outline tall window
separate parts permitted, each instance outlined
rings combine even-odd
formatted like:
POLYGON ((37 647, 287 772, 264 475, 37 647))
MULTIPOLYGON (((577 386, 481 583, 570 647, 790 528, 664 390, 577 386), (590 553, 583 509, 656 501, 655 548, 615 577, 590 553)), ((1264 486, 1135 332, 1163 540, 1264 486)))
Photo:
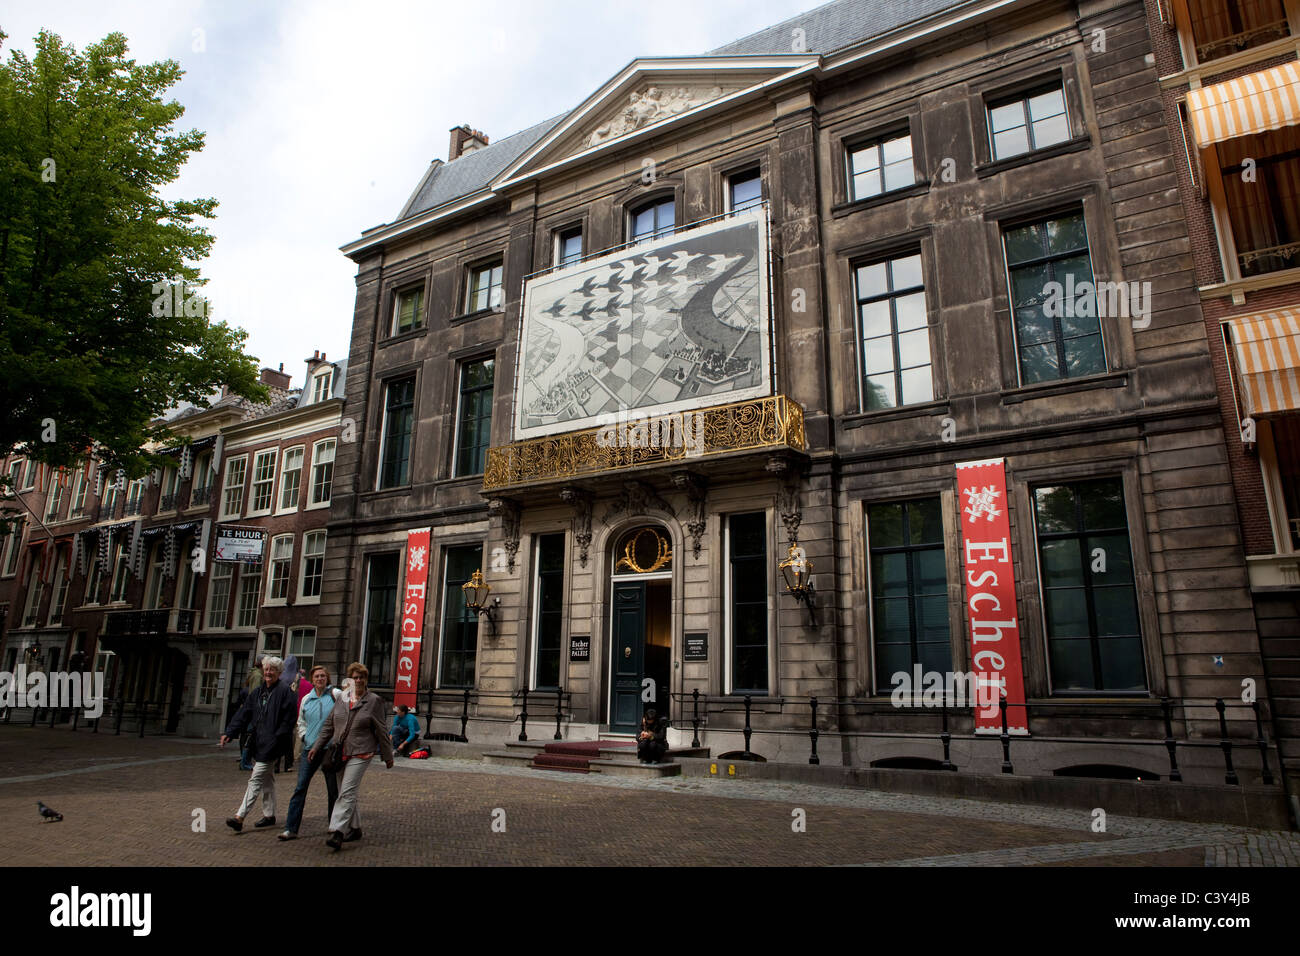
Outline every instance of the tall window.
POLYGON ((331 439, 316 444, 313 449, 311 505, 327 504, 331 500, 333 474, 336 446, 335 440, 331 439))
POLYGON ((391 684, 391 667, 395 630, 395 615, 397 603, 399 560, 398 553, 374 555, 369 558, 363 660, 370 674, 371 684, 379 686, 391 684))
POLYGON ((422 328, 424 324, 424 306, 423 302, 424 290, 422 286, 399 292, 396 297, 393 330, 393 335, 422 328))
POLYGON ((300 597, 305 599, 310 598, 319 598, 321 594, 326 537, 326 531, 315 531, 304 534, 302 565, 300 573, 300 597))
POLYGON ((119 540, 116 546, 112 583, 110 589, 110 603, 117 602, 122 602, 126 600, 130 576, 128 547, 125 541, 119 540))
POLYGON ((255 457, 254 464, 251 496, 252 500, 249 514, 270 512, 274 496, 274 477, 277 452, 273 449, 258 452, 255 457))
POLYGON ((9 533, 3 536, 4 551, 3 568, 0 572, 5 576, 13 576, 16 572, 21 550, 25 521, 25 517, 19 517, 11 520, 9 533))
POLYGON ((197 542, 195 536, 188 536, 178 551, 178 563, 180 575, 175 594, 175 605, 179 608, 198 610, 196 598, 197 577, 193 567, 191 558, 193 550, 197 542))
POLYGON ((200 659, 198 689, 196 702, 197 706, 216 706, 219 702, 219 691, 220 681, 223 671, 223 654, 219 652, 205 652, 201 653, 200 659))
POLYGON ((21 488, 25 491, 31 490, 35 488, 38 465, 38 462, 34 459, 27 459, 21 488))
POLYGON ((910 673, 918 663, 924 671, 950 672, 951 668, 951 646, 941 500, 936 497, 907 502, 876 504, 868 506, 868 531, 877 692, 889 692, 893 673, 910 673))
POLYGON ((863 404, 865 410, 884 409, 930 401, 934 397, 928 322, 920 254, 863 265, 855 270, 857 298, 862 346, 863 404))
POLYGON ((137 515, 143 512, 143 499, 145 488, 145 483, 144 479, 131 480, 129 485, 125 510, 125 515, 137 515))
POLYGON ((535 625, 535 663, 534 688, 554 688, 559 686, 563 624, 563 599, 565 534, 559 533, 539 536, 537 543, 536 572, 534 605, 535 625))
POLYGON ((1264 133, 1226 140, 1216 146, 1238 268, 1243 278, 1300 266, 1300 127, 1295 125, 1264 133), (1248 167, 1252 175, 1245 177, 1248 167))
POLYGON ((208 599, 208 610, 206 624, 208 629, 226 629, 233 574, 233 565, 226 562, 213 562, 210 567, 211 571, 208 599))
POLYGON ((1195 47, 1197 61, 1201 63, 1226 56, 1289 36, 1290 31, 1283 0, 1187 0, 1191 21, 1190 26, 1195 47))
POLYGON ((309 674, 314 662, 314 654, 316 639, 316 629, 312 627, 297 627, 291 629, 289 633, 289 645, 288 652, 297 658, 300 672, 309 674))
POLYGON ((561 267, 581 261, 583 253, 581 228, 572 228, 558 233, 556 237, 556 266, 561 267))
POLYGON ((53 586, 53 591, 49 621, 50 626, 61 625, 65 609, 70 582, 67 565, 68 561, 68 553, 66 549, 60 547, 54 569, 53 586))
POLYGON ((503 266, 501 262, 491 264, 471 269, 466 310, 467 313, 500 309, 502 300, 503 266))
POLYGON ((910 133, 903 134, 875 140, 851 149, 849 153, 849 175, 851 186, 850 196, 854 200, 860 200, 915 184, 915 173, 910 133))
POLYGON ((482 474, 485 467, 487 451, 490 441, 491 412, 494 376, 494 360, 490 358, 463 364, 461 368, 456 464, 455 474, 459 476, 482 474))
POLYGON ((283 511, 294 510, 298 508, 303 463, 305 450, 301 445, 285 451, 281 468, 281 489, 279 509, 283 511))
POLYGON ((146 591, 144 607, 148 609, 156 609, 161 607, 164 576, 163 571, 164 545, 160 542, 149 549, 146 591))
POLYGON ((729 207, 732 212, 738 212, 761 204, 763 199, 761 174, 758 168, 733 175, 728 180, 728 191, 729 207))
POLYGON ((412 377, 390 383, 387 387, 379 488, 399 487, 409 483, 409 465, 411 450, 415 379, 412 377))
POLYGON ((97 556, 93 556, 90 561, 83 598, 83 605, 98 605, 100 601, 99 593, 102 585, 103 570, 97 556))
POLYGON ((728 625, 731 647, 731 692, 736 693, 768 693, 768 573, 766 543, 766 518, 764 512, 731 515, 728 520, 728 556, 729 560, 728 625))
POLYGON ((288 593, 294 538, 292 534, 276 536, 272 541, 269 569, 268 602, 284 602, 288 593))
POLYGON ((244 499, 244 488, 247 460, 247 455, 231 459, 227 463, 224 485, 223 517, 240 517, 242 511, 244 499))
POLYGON ((1030 94, 990 103, 988 109, 989 126, 992 136, 993 159, 1004 159, 1070 140, 1070 129, 1062 86, 1058 85, 1053 88, 1043 89, 1030 94))
POLYGON ((72 502, 69 517, 79 517, 85 515, 85 504, 88 486, 84 470, 78 467, 75 480, 72 502))
POLYGON ((251 628, 256 627, 261 587, 261 579, 260 568, 251 568, 247 567, 241 572, 239 601, 236 619, 236 626, 240 628, 251 628))
POLYGON ((1126 511, 1121 481, 1116 478, 1076 484, 1034 488, 1034 494, 1043 597, 1053 689, 1057 691, 1141 691, 1147 687, 1126 511))
POLYGON ((479 616, 466 607, 462 587, 482 565, 482 546, 445 548, 444 588, 439 687, 470 687, 474 686, 479 616))
POLYGON ((315 375, 313 381, 313 403, 318 403, 327 400, 331 397, 331 390, 333 382, 333 368, 328 368, 323 371, 315 375))
POLYGON ((179 487, 178 470, 173 467, 165 467, 162 474, 158 509, 161 513, 175 510, 178 497, 176 493, 179 487))
POLYGON ((1080 213, 1006 230, 1004 234, 1012 307, 1022 385, 1105 372, 1107 367, 1096 308, 1096 292, 1088 291, 1071 301, 1064 294, 1086 282, 1085 290, 1091 290, 1093 278, 1084 218, 1080 213))
POLYGON ((630 241, 642 240, 673 234, 675 226, 675 200, 671 197, 646 204, 631 211, 630 218, 630 241))
POLYGON ((48 492, 45 519, 48 522, 57 520, 58 515, 62 502, 64 488, 63 484, 66 473, 61 470, 51 475, 50 487, 48 492))
POLYGON ((22 623, 22 627, 32 627, 38 623, 39 609, 44 593, 44 583, 41 577, 38 563, 34 560, 29 562, 27 599, 22 623))

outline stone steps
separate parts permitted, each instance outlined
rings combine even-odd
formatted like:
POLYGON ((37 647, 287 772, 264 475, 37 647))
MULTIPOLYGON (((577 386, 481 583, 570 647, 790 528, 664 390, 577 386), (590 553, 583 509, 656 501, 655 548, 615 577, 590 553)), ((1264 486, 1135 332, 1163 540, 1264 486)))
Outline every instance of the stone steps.
POLYGON ((592 741, 512 741, 506 743, 505 749, 485 752, 482 757, 485 764, 525 766, 571 773, 602 773, 612 775, 650 777, 676 776, 681 774, 681 765, 675 762, 676 757, 709 757, 709 748, 685 748, 669 752, 667 761, 655 764, 644 764, 638 761, 630 737, 592 741))

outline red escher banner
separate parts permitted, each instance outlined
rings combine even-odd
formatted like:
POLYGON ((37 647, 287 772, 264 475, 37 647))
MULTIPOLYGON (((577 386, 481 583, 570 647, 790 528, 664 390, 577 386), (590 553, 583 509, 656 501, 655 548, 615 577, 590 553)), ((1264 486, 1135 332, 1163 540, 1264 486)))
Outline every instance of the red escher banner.
POLYGON ((400 631, 400 646, 396 670, 394 704, 416 708, 427 582, 429 549, 431 528, 408 530, 405 583, 403 592, 400 631))
POLYGON ((1027 728, 1019 626, 1007 500, 1007 487, 1004 459, 1000 458, 956 464, 962 514, 961 522, 966 601, 970 624, 971 668, 975 676, 975 733, 1001 732, 1001 717, 998 701, 1004 694, 1008 700, 1007 717, 1009 733, 1028 734, 1027 728))

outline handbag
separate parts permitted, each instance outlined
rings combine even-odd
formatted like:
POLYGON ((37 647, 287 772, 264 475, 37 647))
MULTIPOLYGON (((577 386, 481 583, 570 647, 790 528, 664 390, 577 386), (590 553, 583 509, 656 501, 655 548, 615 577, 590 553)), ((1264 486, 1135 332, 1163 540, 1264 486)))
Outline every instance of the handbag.
POLYGON ((343 747, 350 731, 357 708, 353 708, 349 714, 344 733, 337 742, 332 742, 327 748, 320 767, 326 772, 335 773, 343 769, 344 758, 343 747))

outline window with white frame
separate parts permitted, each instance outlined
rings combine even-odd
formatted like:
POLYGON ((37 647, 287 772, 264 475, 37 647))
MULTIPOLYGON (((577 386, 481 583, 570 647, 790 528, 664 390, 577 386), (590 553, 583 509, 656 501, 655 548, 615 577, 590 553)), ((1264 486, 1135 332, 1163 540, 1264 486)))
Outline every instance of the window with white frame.
POLYGON ((322 402, 330 398, 333 381, 333 368, 329 367, 315 375, 313 379, 313 403, 322 402))
POLYGON ((263 657, 269 655, 284 658, 284 635, 282 629, 274 628, 263 631, 259 641, 256 660, 260 662, 263 657))
POLYGON ((197 609, 195 596, 197 580, 192 561, 191 556, 197 541, 196 537, 190 536, 179 550, 180 579, 176 590, 175 603, 178 608, 197 609))
POLYGON ((296 510, 299 502, 301 479, 305 450, 304 446, 296 446, 285 451, 281 467, 281 488, 279 510, 284 511, 296 510))
POLYGON ((86 578, 85 590, 83 596, 83 605, 98 605, 103 576, 103 570, 97 556, 91 558, 86 578))
POLYGON ((162 597, 164 577, 164 544, 160 542, 150 549, 148 568, 145 603, 145 609, 158 609, 162 604, 162 597))
POLYGON ((583 253, 583 239, 581 227, 574 227, 556 232, 556 245, 555 262, 557 267, 563 267, 581 261, 583 253))
POLYGON ((125 515, 137 515, 143 512, 143 501, 146 484, 145 479, 134 479, 129 484, 127 494, 127 501, 125 511, 125 515))
POLYGON ((294 536, 289 534, 274 537, 271 543, 271 555, 268 574, 269 579, 267 599, 267 603, 284 603, 288 595, 294 536))
POLYGON ((41 576, 38 562, 32 560, 28 572, 29 578, 26 604, 22 622, 22 627, 31 627, 36 625, 39 613, 39 608, 44 592, 44 582, 41 576))
POLYGON ((332 492, 332 480, 336 448, 336 443, 333 438, 315 444, 313 448, 312 481, 310 505, 329 504, 332 492))
POLYGON ((302 564, 300 572, 300 584, 299 597, 303 599, 319 598, 321 594, 326 537, 326 531, 314 531, 305 533, 303 543, 302 564))
POLYGON ((47 497, 45 519, 48 523, 57 520, 62 503, 66 478, 66 473, 61 469, 51 477, 50 488, 47 497))
POLYGON ((994 160, 1000 160, 1038 150, 1070 139, 1070 128, 1063 88, 1059 81, 1053 85, 1030 92, 990 102, 987 111, 994 160))
POLYGON ((503 283, 503 263, 497 262, 471 269, 467 298, 466 313, 472 313, 488 310, 495 310, 501 308, 503 283))
POLYGON ((249 515, 270 513, 274 496, 274 480, 277 452, 274 448, 257 452, 254 459, 249 515))
POLYGON ((219 702, 221 676, 224 671, 224 654, 220 652, 203 652, 200 657, 198 689, 196 704, 201 707, 217 706, 219 702))
POLYGON ((9 466, 8 475, 9 479, 8 488, 6 492, 6 497, 13 497, 13 492, 19 489, 23 464, 23 460, 19 459, 11 462, 9 466))
POLYGON ((316 636, 316 629, 312 627, 297 627, 290 630, 288 653, 298 658, 299 672, 309 674, 314 661, 314 655, 316 636))
POLYGON ((732 175, 727 179, 728 205, 731 212, 739 212, 759 205, 763 202, 761 173, 759 169, 753 169, 732 175))
POLYGON ((27 459, 22 483, 21 490, 28 491, 35 488, 36 482, 38 463, 33 459, 27 459))
POLYGON ((247 455, 228 460, 223 486, 224 496, 222 513, 223 517, 240 517, 243 509, 245 480, 247 461, 247 455))
POLYGON ((920 254, 912 254, 861 265, 854 270, 861 339, 862 387, 862 409, 881 410, 930 401, 934 398, 928 318, 920 254))
POLYGON ((130 579, 129 555, 126 543, 120 539, 116 545, 113 566, 113 576, 110 591, 110 603, 125 602, 130 579))
POLYGON ((849 167, 850 196, 851 200, 860 200, 890 192, 915 184, 915 171, 910 131, 876 139, 851 148, 848 155, 849 167))
POLYGON ((251 628, 256 627, 261 588, 261 578, 260 569, 247 568, 240 574, 240 587, 238 607, 236 618, 236 626, 240 628, 251 628))
POLYGON ((72 502, 69 517, 79 517, 84 515, 88 484, 84 470, 78 467, 75 478, 72 502))
POLYGON ((418 286, 398 292, 395 298, 392 335, 396 335, 422 328, 424 324, 424 286, 418 286))
POLYGON ((214 562, 211 566, 206 623, 207 629, 226 629, 230 599, 233 571, 233 565, 226 562, 214 562))
POLYGON ((7 577, 12 576, 16 573, 18 562, 21 552, 21 547, 25 525, 25 520, 22 516, 10 521, 10 531, 3 536, 4 553, 3 562, 1 566, 0 575, 7 577))
POLYGON ((67 596, 70 584, 70 576, 68 572, 68 553, 66 549, 60 548, 57 553, 57 558, 54 571, 53 590, 49 620, 49 626, 55 626, 61 624, 66 606, 67 596))

